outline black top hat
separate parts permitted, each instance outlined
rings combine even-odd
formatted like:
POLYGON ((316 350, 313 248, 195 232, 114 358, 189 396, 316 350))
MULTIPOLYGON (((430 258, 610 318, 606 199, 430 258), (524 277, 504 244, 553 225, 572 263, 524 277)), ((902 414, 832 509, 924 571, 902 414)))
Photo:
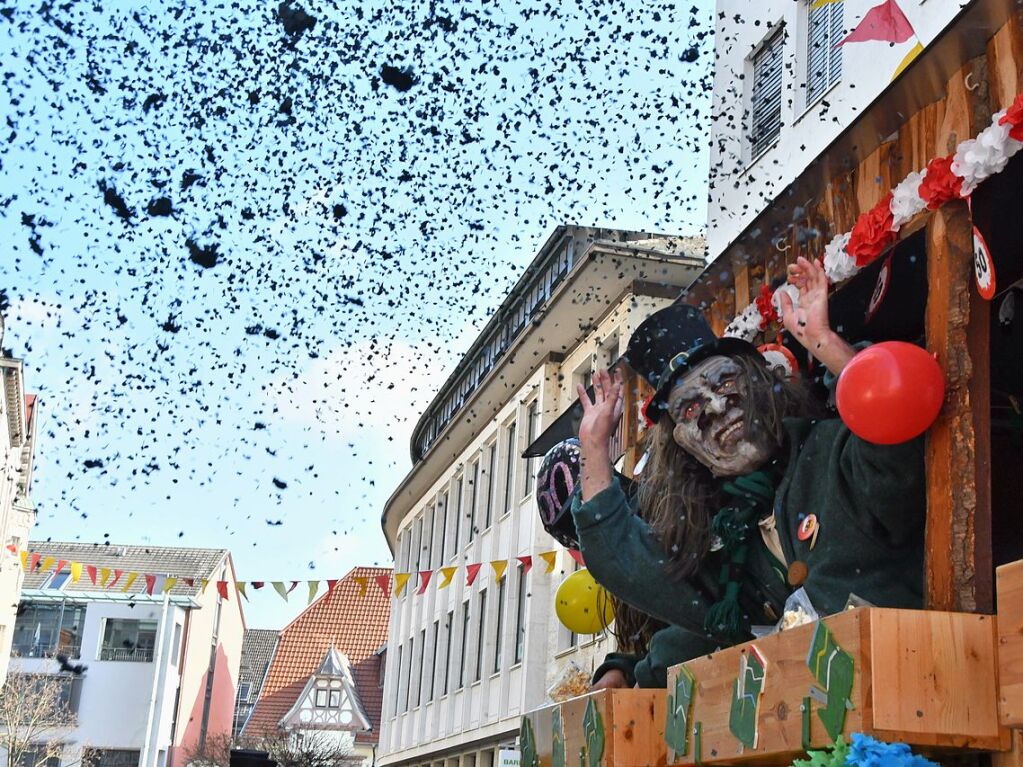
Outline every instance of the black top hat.
POLYGON ((668 395, 675 381, 697 363, 712 356, 724 354, 758 355, 757 348, 745 340, 729 337, 717 338, 699 310, 691 305, 676 303, 655 313, 642 322, 631 337, 624 358, 635 371, 646 379, 656 391, 645 413, 650 420, 656 422, 664 412, 668 395))

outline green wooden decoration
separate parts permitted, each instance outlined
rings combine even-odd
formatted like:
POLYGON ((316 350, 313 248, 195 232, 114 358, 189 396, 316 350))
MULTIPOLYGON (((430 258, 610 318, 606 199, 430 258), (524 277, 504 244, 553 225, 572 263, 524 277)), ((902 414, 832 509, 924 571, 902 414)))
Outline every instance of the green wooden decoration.
POLYGON ((694 726, 693 738, 694 740, 694 762, 697 767, 703 764, 702 757, 702 722, 696 722, 694 726))
POLYGON ((667 700, 667 720, 665 730, 665 737, 667 744, 676 756, 686 755, 688 751, 688 737, 693 700, 695 689, 695 679, 684 665, 680 670, 675 682, 673 693, 669 693, 667 700))
POLYGON ((812 640, 806 663, 814 677, 827 694, 827 705, 823 708, 819 708, 817 712, 831 740, 835 741, 843 732, 847 707, 851 707, 851 695, 854 677, 854 660, 850 654, 840 648, 835 641, 831 632, 822 622, 818 622, 812 640))
POLYGON ((521 767, 539 767, 539 760, 534 732, 529 717, 521 717, 519 738, 520 744, 520 759, 521 767))
POLYGON ((740 674, 734 685, 729 717, 729 730, 743 745, 751 749, 756 747, 759 706, 765 683, 767 663, 756 646, 751 646, 748 651, 743 651, 740 662, 740 674))
POLYGON ((585 767, 599 767, 603 754, 605 742, 602 718, 596 706, 592 697, 587 702, 584 714, 583 723, 586 756, 585 767))
POLYGON ((567 759, 565 747, 565 737, 564 726, 561 708, 559 705, 552 711, 552 767, 567 767, 567 759))
POLYGON ((804 751, 809 751, 811 747, 811 698, 808 696, 803 699, 801 707, 801 743, 804 751))

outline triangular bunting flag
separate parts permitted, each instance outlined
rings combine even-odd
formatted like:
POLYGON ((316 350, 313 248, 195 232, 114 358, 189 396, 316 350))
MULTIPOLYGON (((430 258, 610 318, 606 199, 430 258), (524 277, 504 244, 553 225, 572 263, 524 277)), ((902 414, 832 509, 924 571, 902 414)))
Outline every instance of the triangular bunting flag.
POLYGON ((299 581, 295 580, 297 581, 292 581, 290 587, 288 588, 288 592, 289 594, 295 590, 299 583, 299 581))
POLYGON ((507 560, 495 560, 490 562, 495 574, 495 582, 499 583, 503 577, 508 564, 507 560))
POLYGON ((902 43, 914 36, 914 30, 895 0, 887 0, 868 11, 860 22, 838 45, 855 42, 880 41, 894 43, 902 43))
POLYGON ((107 587, 107 582, 111 576, 112 572, 111 568, 107 567, 99 567, 100 583, 102 587, 107 587))
POLYGON ((308 593, 307 604, 311 604, 315 598, 318 592, 320 580, 309 580, 308 583, 308 593))
POLYGON ((31 572, 35 572, 40 563, 41 555, 37 553, 34 553, 30 555, 29 570, 31 572))
POLYGON ((568 549, 570 556, 577 562, 580 567, 585 567, 585 563, 581 551, 574 549, 568 549))
POLYGON ((156 582, 156 576, 152 574, 145 574, 144 577, 146 584, 146 592, 149 596, 153 594, 156 582))
POLYGON ((28 570, 28 559, 29 555, 28 551, 24 550, 20 552, 20 557, 23 570, 28 570))
MULTIPOLYGON (((358 596, 361 598, 365 597, 368 589, 368 576, 353 576, 353 579, 359 587, 359 591, 358 596)), ((328 580, 328 593, 332 593, 338 581, 336 580, 328 580)))
POLYGON ((184 582, 189 588, 194 587, 195 583, 195 579, 191 577, 187 577, 182 579, 184 582))
POLYGON ((42 561, 40 568, 40 572, 46 572, 55 564, 56 560, 53 556, 46 556, 42 561))
POLYGON ((70 564, 71 578, 72 584, 77 584, 79 581, 82 573, 83 565, 78 562, 71 562, 70 564))
POLYGON ((265 587, 265 582, 261 581, 252 581, 248 583, 256 590, 259 590, 265 587))
POLYGON ((836 3, 836 2, 840 2, 843 0, 815 0, 811 6, 810 10, 816 10, 819 8, 836 3))
POLYGON ((530 572, 532 565, 532 556, 520 556, 515 558, 522 564, 522 575, 526 575, 530 572))
POLYGON ((557 556, 557 551, 541 552, 539 556, 545 561, 547 566, 545 572, 548 574, 552 573, 555 569, 557 556))
POLYGON ((411 573, 394 573, 395 589, 395 596, 401 596, 411 576, 411 573))
POLYGON ((130 590, 135 581, 137 580, 138 574, 137 572, 129 572, 124 585, 121 590, 126 593, 130 590))
POLYGON ((201 593, 204 594, 209 584, 209 579, 207 579, 203 578, 202 580, 201 578, 201 593))
POLYGON ((228 589, 228 582, 221 580, 222 581, 217 581, 216 586, 219 595, 223 600, 227 601, 229 600, 228 589))
POLYGON ((475 580, 482 566, 482 563, 475 563, 466 565, 467 586, 471 586, 475 580))
POLYGON ((383 593, 385 597, 390 597, 390 587, 391 575, 380 575, 373 578, 383 593))
POLYGON ((454 575, 458 568, 453 566, 439 568, 443 578, 443 581, 438 585, 438 590, 446 588, 451 582, 454 575))
POLYGON ((163 584, 162 593, 166 594, 170 592, 176 585, 178 581, 177 577, 168 576, 163 584))
MULTIPOLYGON (((368 577, 363 576, 353 578, 360 586, 360 590, 359 597, 365 597, 368 586, 368 577)), ((327 579, 328 593, 333 593, 334 590, 339 582, 339 579, 327 579)))
POLYGON ((284 583, 279 581, 270 582, 275 591, 286 601, 288 601, 288 596, 289 590, 286 588, 284 583))
POLYGON ((13 544, 7 544, 6 549, 12 554, 17 554, 18 552, 17 546, 13 544))
POLYGON ((418 595, 423 595, 427 588, 433 573, 433 571, 427 570, 419 572, 420 580, 420 586, 416 593, 418 595))
POLYGON ((123 570, 115 569, 114 572, 114 577, 112 581, 108 585, 109 588, 113 588, 117 583, 120 579, 124 572, 123 570))
POLYGON ((58 574, 70 563, 66 560, 62 559, 58 561, 55 571, 55 574, 58 574))
POLYGON ((85 569, 93 585, 97 585, 97 568, 93 565, 86 565, 85 569))
POLYGON ((237 582, 236 580, 235 584, 237 592, 247 601, 249 601, 246 592, 246 582, 237 582))
POLYGON ((924 49, 922 45, 918 40, 902 60, 893 74, 890 80, 895 80, 913 61, 918 56, 922 53, 924 49))

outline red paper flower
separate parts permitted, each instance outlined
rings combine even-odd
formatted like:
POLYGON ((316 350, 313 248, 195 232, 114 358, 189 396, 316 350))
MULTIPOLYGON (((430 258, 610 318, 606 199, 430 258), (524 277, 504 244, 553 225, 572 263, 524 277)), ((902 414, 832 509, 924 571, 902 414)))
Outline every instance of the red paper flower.
POLYGON ((648 410, 651 405, 655 395, 652 395, 643 402, 641 409, 641 414, 644 420, 646 429, 651 429, 655 424, 648 414, 648 410))
POLYGON ((1008 137, 1018 141, 1023 141, 1023 94, 1021 92, 999 120, 1000 125, 1008 124, 1012 126, 1008 137))
POLYGON ((846 252, 855 259, 857 266, 863 268, 881 255, 896 239, 896 233, 893 229, 894 224, 890 204, 893 194, 889 192, 875 207, 860 216, 851 230, 846 252))
POLYGON ((755 303, 761 316, 760 329, 765 331, 769 324, 778 320, 778 315, 773 304, 773 297, 774 293, 767 284, 761 286, 759 295, 755 298, 755 303))
POLYGON ((954 174, 951 170, 953 155, 934 159, 928 164, 925 176, 919 188, 919 195, 926 203, 928 209, 935 210, 950 200, 959 199, 962 185, 962 178, 954 174))

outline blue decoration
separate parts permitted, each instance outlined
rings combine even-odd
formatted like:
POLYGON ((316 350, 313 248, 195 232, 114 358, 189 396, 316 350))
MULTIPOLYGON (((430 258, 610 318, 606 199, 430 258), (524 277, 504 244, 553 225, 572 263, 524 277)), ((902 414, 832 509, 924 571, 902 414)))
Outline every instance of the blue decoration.
POLYGON ((852 743, 846 758, 846 767, 941 767, 937 763, 912 753, 909 746, 904 743, 886 743, 860 733, 853 733, 852 738, 852 743))

